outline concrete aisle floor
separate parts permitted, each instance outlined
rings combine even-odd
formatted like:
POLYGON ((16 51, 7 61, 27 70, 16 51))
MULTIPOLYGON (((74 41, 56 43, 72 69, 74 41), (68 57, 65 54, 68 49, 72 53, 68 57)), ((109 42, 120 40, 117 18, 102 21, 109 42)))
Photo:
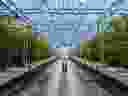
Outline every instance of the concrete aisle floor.
POLYGON ((95 77, 92 76, 88 71, 89 70, 84 70, 84 71, 76 66, 77 65, 70 61, 67 61, 68 72, 64 73, 66 74, 66 81, 64 82, 67 82, 66 90, 69 90, 66 92, 65 91, 63 96, 64 96, 112 96, 103 89, 98 87, 95 81, 94 82, 95 78, 95 77), (65 93, 69 93, 68 94, 68 95, 67 94, 65 95, 65 93), (81 75, 82 77, 80 80, 81 75))
POLYGON ((76 65, 72 62, 69 60, 65 61, 65 63, 61 60, 59 60, 57 61, 46 69, 46 71, 44 75, 40 72, 37 77, 33 80, 25 90, 21 92, 21 95, 16 95, 19 96, 111 96, 111 95, 107 93, 104 89, 98 87, 96 83, 93 81, 96 78, 90 75, 88 71, 83 72, 80 68, 76 67, 76 65), (63 72, 62 67, 64 63, 65 68, 67 68, 67 72, 63 72), (84 80, 80 79, 80 76, 84 77, 84 80), (92 81, 89 82, 89 80, 93 80, 92 81))

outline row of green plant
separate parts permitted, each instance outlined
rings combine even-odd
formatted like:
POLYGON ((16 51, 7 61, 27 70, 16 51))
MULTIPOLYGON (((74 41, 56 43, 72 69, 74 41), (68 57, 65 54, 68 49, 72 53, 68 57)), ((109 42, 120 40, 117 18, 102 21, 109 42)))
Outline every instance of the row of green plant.
POLYGON ((45 58, 45 59, 48 58, 48 42, 47 38, 43 38, 39 40, 36 39, 38 38, 33 38, 32 33, 32 25, 30 24, 25 24, 27 25, 21 24, 17 24, 16 22, 16 18, 13 16, 0 16, 0 48, 30 48, 31 51, 32 49, 32 60, 39 60, 45 58))
MULTIPOLYGON (((81 40, 80 44, 81 44, 80 48, 80 52, 81 58, 87 57, 86 58, 91 61, 98 62, 101 64, 110 64, 114 65, 119 64, 128 64, 128 16, 113 16, 111 17, 112 19, 112 31, 108 32, 96 32, 96 36, 94 40, 89 40, 83 41, 81 40)), ((101 19, 103 19, 102 17, 101 19)))

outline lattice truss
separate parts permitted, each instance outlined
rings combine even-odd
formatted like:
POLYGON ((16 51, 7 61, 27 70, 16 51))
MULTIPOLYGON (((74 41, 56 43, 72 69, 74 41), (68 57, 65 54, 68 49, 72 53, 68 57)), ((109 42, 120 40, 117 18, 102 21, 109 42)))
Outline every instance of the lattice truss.
MULTIPOLYGON (((126 0, 104 0, 104 7, 103 11, 104 9, 103 14, 101 11, 101 14, 105 15, 101 17, 99 17, 97 18, 96 23, 97 23, 96 26, 96 31, 99 32, 112 32, 112 20, 111 16, 124 15, 122 16, 127 15, 127 8, 123 8, 122 6, 125 2, 126 4, 126 0)), ((7 8, 9 12, 9 14, 18 16, 23 16, 25 17, 21 19, 29 20, 28 19, 28 17, 27 19, 24 13, 25 13, 25 10, 20 8, 17 8, 16 5, 16 0, 0 0, 0 6, 4 8, 7 8)), ((79 0, 81 1, 80 4, 81 5, 83 5, 83 2, 84 1, 86 1, 85 3, 87 3, 87 1, 88 0, 79 0)), ((98 11, 100 10, 95 10, 94 8, 94 13, 97 14, 98 14, 98 11)), ((87 12, 83 13, 82 14, 83 14, 87 15, 87 12)), ((87 4, 85 4, 86 8, 87 10, 87 4)), ((43 0, 44 1, 46 1, 41 3, 47 3, 45 2, 47 1, 43 0)), ((89 13, 90 12, 88 9, 88 15, 89 13)), ((4 12, 1 12, 1 14, 3 13, 4 15, 4 12)), ((77 15, 80 15, 81 13, 79 14, 77 15)))
POLYGON ((22 19, 22 21, 25 21, 26 23, 30 23, 31 22, 31 19, 26 16, 25 16, 23 9, 19 8, 16 7, 16 0, 0 0, 0 7, 2 7, 3 9, 6 9, 2 11, 2 10, 0 10, 1 12, 0 12, 0 15, 4 15, 5 16, 5 15, 9 15, 9 16, 16 16, 16 17, 20 17, 20 19, 22 19), (21 17, 22 16, 22 18, 21 17), (7 10, 6 10, 7 9, 7 10))
MULTIPOLYGON (((109 16, 107 15, 111 16, 109 15, 115 15, 113 14, 118 13, 118 16, 120 14, 124 14, 126 13, 122 13, 121 10, 125 10, 124 11, 128 8, 124 8, 120 7, 127 1, 125 0, 104 0, 104 9, 103 7, 105 14, 105 15, 109 16)), ((23 11, 22 9, 16 7, 16 0, 0 0, 0 5, 3 7, 8 9, 12 14, 16 14, 20 16, 22 16, 24 12, 23 11)), ((88 4, 84 4, 84 3, 88 3, 88 1, 86 0, 80 0, 80 6, 84 5, 85 7, 86 5, 86 9, 88 4)), ((42 3, 45 3, 48 1, 46 0, 42 0, 42 3)), ((44 4, 41 5, 43 6, 44 4)))

